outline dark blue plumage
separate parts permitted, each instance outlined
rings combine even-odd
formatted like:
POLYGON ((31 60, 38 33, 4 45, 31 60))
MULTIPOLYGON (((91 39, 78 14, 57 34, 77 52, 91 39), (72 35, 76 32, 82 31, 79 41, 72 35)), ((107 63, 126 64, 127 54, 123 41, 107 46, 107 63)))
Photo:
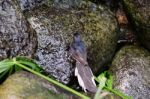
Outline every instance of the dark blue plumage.
POLYGON ((82 41, 79 33, 75 33, 74 36, 74 40, 71 45, 70 48, 70 52, 72 57, 76 60, 80 62, 81 64, 86 65, 87 63, 87 53, 85 45, 83 41, 82 41))
POLYGON ((89 66, 88 65, 87 58, 87 54, 86 47, 84 43, 81 38, 79 33, 75 33, 74 35, 74 39, 71 45, 70 46, 70 51, 71 57, 75 59, 76 61, 75 76, 77 76, 79 84, 84 90, 86 92, 87 90, 91 92, 95 93, 97 89, 96 90, 96 86, 93 76, 93 74, 89 66))

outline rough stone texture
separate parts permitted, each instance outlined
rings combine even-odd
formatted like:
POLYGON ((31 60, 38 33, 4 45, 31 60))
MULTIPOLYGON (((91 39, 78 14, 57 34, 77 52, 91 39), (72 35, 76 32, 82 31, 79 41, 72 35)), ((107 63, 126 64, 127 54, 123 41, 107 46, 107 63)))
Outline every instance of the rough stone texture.
POLYGON ((69 81, 68 77, 70 76, 73 70, 70 61, 67 48, 72 41, 72 34, 77 31, 80 32, 83 39, 87 47, 88 53, 88 58, 91 68, 96 72, 101 68, 99 67, 111 60, 111 58, 113 55, 116 47, 117 39, 117 34, 116 30, 117 26, 116 21, 112 13, 107 8, 100 6, 98 6, 88 1, 78 0, 62 0, 64 1, 58 0, 51 0, 53 1, 49 1, 48 6, 43 6, 36 8, 31 11, 26 13, 26 17, 27 17, 29 22, 35 30, 37 34, 38 44, 38 48, 36 53, 36 57, 39 64, 43 66, 48 72, 60 81, 64 83, 68 83, 69 81))
POLYGON ((33 55, 35 47, 36 39, 33 29, 30 28, 30 26, 25 19, 23 15, 19 10, 17 4, 14 4, 16 3, 11 1, 13 0, 1 0, 0 3, 0 60, 1 60, 8 57, 19 55, 29 56, 31 57, 33 55))
POLYGON ((127 12, 130 16, 132 20, 135 25, 135 28, 137 31, 138 36, 142 44, 149 50, 150 50, 150 0, 123 0, 123 2, 127 12))
POLYGON ((40 65, 42 65, 45 70, 52 75, 57 79, 62 82, 66 84, 70 81, 70 77, 74 70, 72 63, 68 54, 68 49, 67 51, 69 45, 72 40, 72 34, 77 31, 80 32, 85 42, 88 49, 88 58, 90 65, 95 72, 99 71, 100 67, 109 62, 113 55, 116 47, 117 39, 117 34, 116 30, 117 26, 116 21, 112 13, 107 8, 100 6, 94 4, 89 1, 77 0, 18 0, 1 0, 0 3, 0 60, 2 59, 19 55, 28 56, 30 57, 34 56, 40 65), (29 12, 25 11, 25 18, 22 12, 25 10, 30 10, 29 12), (28 19, 28 22, 24 19, 28 19), (43 6, 38 6, 43 4, 43 6), (31 29, 30 24, 32 27, 31 29), (36 34, 33 33, 36 32, 36 34))
POLYGON ((59 89, 53 85, 46 81, 30 73, 24 71, 20 71, 12 75, 1 85, 0 86, 0 98, 3 99, 74 99, 72 98, 77 99, 79 98, 74 96, 73 95, 64 93, 65 91, 59 89))
MULTIPOLYGON (((72 67, 68 60, 68 57, 67 52, 65 46, 66 48, 65 42, 64 44, 64 39, 62 35, 57 34, 58 31, 57 30, 52 32, 49 32, 49 28, 50 29, 53 27, 49 27, 45 26, 45 24, 49 24, 49 20, 43 17, 44 18, 40 17, 42 18, 31 17, 29 20, 29 21, 34 29, 36 30, 38 43, 38 48, 36 52, 36 58, 38 62, 44 69, 58 80, 66 84, 68 83, 70 79, 69 77, 71 76, 72 72, 72 67), (44 23, 45 22, 47 23, 44 23)), ((58 23, 53 23, 56 24, 58 23)))
POLYGON ((134 99, 149 99, 150 97, 150 62, 150 53, 146 50, 142 48, 135 46, 125 46, 117 53, 112 63, 110 70, 111 71, 113 75, 115 80, 114 83, 114 88, 118 89, 128 95, 134 97, 134 99))
POLYGON ((29 10, 40 5, 44 4, 46 0, 17 0, 21 8, 21 10, 29 10))

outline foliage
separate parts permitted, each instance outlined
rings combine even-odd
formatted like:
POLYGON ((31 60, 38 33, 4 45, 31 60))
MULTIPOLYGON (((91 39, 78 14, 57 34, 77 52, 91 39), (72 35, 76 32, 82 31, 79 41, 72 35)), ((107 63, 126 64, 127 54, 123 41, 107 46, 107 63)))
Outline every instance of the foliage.
POLYGON ((0 79, 6 75, 6 74, 10 74, 9 75, 16 71, 23 69, 32 73, 50 82, 50 83, 54 83, 53 84, 58 86, 70 92, 71 92, 76 95, 82 98, 83 99, 90 99, 89 97, 74 90, 62 84, 55 80, 52 80, 54 79, 48 77, 43 74, 42 75, 43 71, 42 68, 35 63, 34 60, 29 59, 25 57, 15 57, 17 58, 10 59, 6 59, 0 62, 0 79))
POLYGON ((119 96, 123 99, 132 99, 132 97, 127 96, 120 92, 114 89, 113 89, 112 85, 113 87, 113 76, 107 71, 106 71, 102 73, 97 77, 95 77, 95 79, 99 84, 97 93, 95 95, 94 99, 100 99, 109 94, 112 94, 113 93, 119 96), (105 90, 105 92, 102 92, 102 90, 105 90))
MULTIPOLYGON (((0 61, 0 79, 4 77, 6 77, 6 73, 7 75, 8 76, 13 73, 20 70, 25 70, 30 72, 48 81, 53 84, 58 86, 82 98, 83 99, 89 99, 91 98, 74 90, 66 86, 51 78, 45 75, 44 71, 39 65, 34 62, 34 60, 26 58, 27 57, 17 57, 10 59, 6 59, 2 61, 0 61)), ((120 92, 112 88, 113 82, 113 76, 108 72, 106 71, 102 73, 97 77, 95 77, 95 80, 99 83, 97 92, 96 93, 94 99, 100 99, 106 96, 106 95, 114 93, 115 94, 119 96, 124 99, 132 99, 132 98, 127 96, 120 92)))

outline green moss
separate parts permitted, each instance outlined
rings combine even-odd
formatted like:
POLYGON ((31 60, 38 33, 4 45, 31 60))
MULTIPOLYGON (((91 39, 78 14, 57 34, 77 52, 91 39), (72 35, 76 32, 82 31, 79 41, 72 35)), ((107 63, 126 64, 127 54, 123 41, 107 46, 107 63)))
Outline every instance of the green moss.
POLYGON ((142 25, 150 24, 149 17, 148 17, 150 14, 148 10, 149 9, 148 4, 144 4, 142 0, 142 4, 140 4, 138 0, 133 1, 131 0, 123 0, 124 2, 123 1, 125 8, 126 8, 128 13, 131 15, 132 15, 133 18, 137 26, 139 25, 137 24, 144 24, 142 25))
POLYGON ((114 80, 114 84, 113 84, 115 89, 117 89, 121 91, 127 95, 132 96, 135 98, 143 98, 145 99, 149 94, 149 90, 147 86, 149 86, 150 84, 149 78, 150 72, 149 73, 150 59, 150 53, 145 49, 139 46, 127 45, 126 45, 118 51, 112 62, 112 67, 111 65, 110 70, 113 75, 114 80), (140 87, 141 86, 143 87, 140 87), (126 90, 127 89, 129 90, 126 90))
POLYGON ((101 66, 110 61, 114 53, 116 47, 118 34, 116 31, 117 29, 117 25, 115 17, 109 9, 105 7, 94 6, 96 8, 92 8, 93 6, 94 4, 87 2, 83 1, 80 6, 74 7, 76 8, 64 9, 55 6, 43 9, 43 8, 34 9, 34 10, 27 14, 31 15, 29 17, 33 16, 37 17, 48 30, 49 32, 48 36, 51 35, 55 35, 59 36, 64 44, 63 49, 66 45, 71 43, 72 41, 73 35, 71 35, 75 32, 80 32, 84 42, 85 42, 87 49, 88 53, 88 57, 89 63, 93 70, 96 72, 99 70, 101 64, 101 66), (92 9, 97 9, 95 10, 92 9))
POLYGON ((0 97, 3 99, 9 99, 13 97, 13 98, 18 99, 36 99, 34 98, 43 99, 50 99, 48 98, 55 99, 62 99, 70 97, 63 93, 59 94, 58 93, 58 88, 56 91, 56 88, 47 82, 40 78, 36 77, 36 76, 26 72, 22 71, 17 73, 16 73, 8 78, 0 87, 0 97))
POLYGON ((150 44, 149 46, 150 40, 150 31, 149 27, 150 23, 150 19, 149 18, 150 14, 149 10, 150 6, 148 6, 148 2, 149 2, 148 0, 146 4, 144 4, 144 1, 146 0, 141 1, 137 0, 123 0, 123 3, 127 12, 131 18, 133 24, 138 35, 139 39, 144 46, 150 50, 150 44))

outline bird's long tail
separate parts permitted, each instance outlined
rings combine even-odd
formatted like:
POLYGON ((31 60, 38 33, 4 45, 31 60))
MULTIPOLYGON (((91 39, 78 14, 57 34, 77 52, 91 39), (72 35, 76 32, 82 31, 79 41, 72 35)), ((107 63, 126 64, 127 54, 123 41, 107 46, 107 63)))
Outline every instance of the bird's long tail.
POLYGON ((75 75, 76 76, 77 76, 79 84, 84 90, 86 93, 88 91, 94 93, 97 91, 96 84, 95 83, 93 74, 89 66, 87 65, 88 66, 83 66, 81 63, 77 62, 76 61, 75 75))

